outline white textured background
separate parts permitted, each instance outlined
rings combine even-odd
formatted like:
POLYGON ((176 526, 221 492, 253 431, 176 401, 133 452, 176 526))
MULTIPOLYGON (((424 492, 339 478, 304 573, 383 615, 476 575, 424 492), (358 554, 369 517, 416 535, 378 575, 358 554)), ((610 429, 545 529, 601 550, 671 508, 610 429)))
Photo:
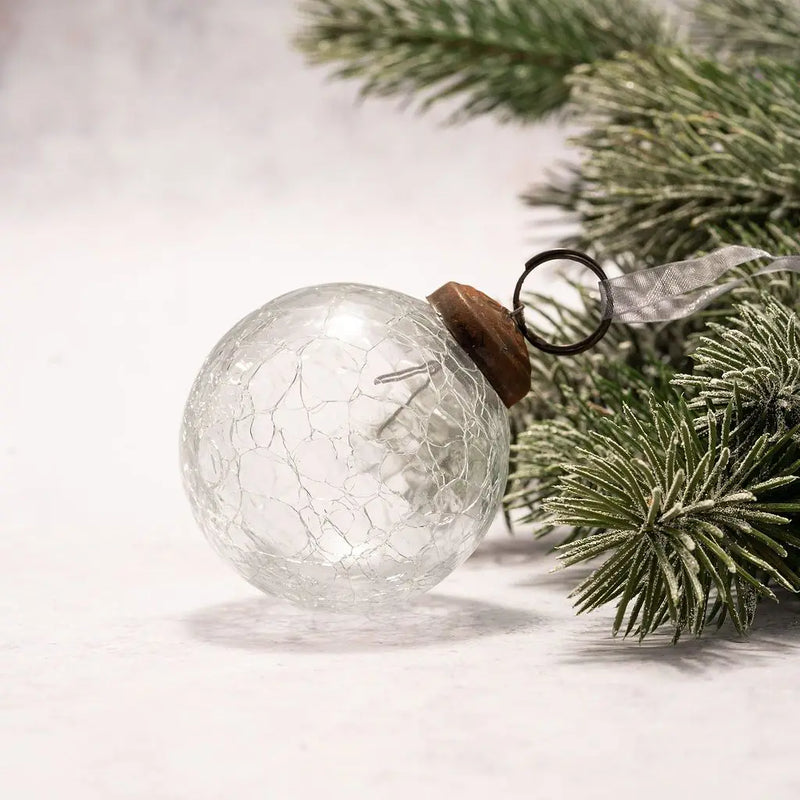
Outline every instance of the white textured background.
POLYGON ((310 617, 259 596, 216 559, 193 524, 179 484, 176 451, 180 408, 199 364, 219 335, 251 309, 290 288, 331 280, 375 282, 421 296, 450 278, 476 284, 505 302, 524 257, 558 239, 558 230, 516 202, 515 195, 564 155, 563 132, 553 127, 501 128, 484 119, 454 130, 400 111, 392 102, 355 106, 353 86, 326 85, 322 74, 306 69, 287 43, 297 20, 289 0, 0 0, 0 755, 0 798, 199 800, 239 798, 694 798, 797 798, 798 605, 764 611, 757 632, 745 643, 722 636, 673 648, 609 641, 607 615, 576 619, 565 596, 577 575, 553 573, 548 547, 496 531, 476 556, 418 608, 383 623, 310 617))

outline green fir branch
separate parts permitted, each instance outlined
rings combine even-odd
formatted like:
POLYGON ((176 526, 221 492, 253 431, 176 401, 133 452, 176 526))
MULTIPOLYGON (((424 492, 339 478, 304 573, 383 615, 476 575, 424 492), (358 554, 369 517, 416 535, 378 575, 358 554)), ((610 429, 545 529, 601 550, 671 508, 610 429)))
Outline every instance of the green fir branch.
POLYGON ((704 47, 710 53, 720 56, 733 56, 737 58, 759 56, 796 63, 800 62, 798 43, 800 39, 800 4, 795 0, 701 0, 694 9, 693 41, 704 47))
POLYGON ((709 334, 702 337, 692 357, 696 365, 692 375, 678 375, 672 383, 696 395, 689 403, 690 408, 712 408, 720 415, 732 407, 735 426, 745 440, 751 440, 765 431, 781 435, 800 426, 800 321, 795 311, 765 294, 758 303, 747 303, 738 308, 738 314, 722 325, 711 322, 709 334))
MULTIPOLYGON (((676 323, 658 328, 614 323, 604 338, 590 351, 568 358, 545 353, 533 347, 529 348, 532 371, 532 392, 511 409, 512 450, 509 484, 504 503, 507 520, 513 516, 516 525, 533 525, 535 535, 544 536, 555 529, 542 503, 557 494, 566 464, 572 462, 576 448, 585 445, 585 438, 590 432, 599 430, 625 407, 642 417, 648 413, 651 399, 678 400, 678 395, 670 384, 677 371, 688 369, 691 363, 686 353, 686 324, 676 323)), ((529 293, 522 297, 528 309, 550 324, 535 330, 546 339, 561 344, 582 339, 594 330, 600 317, 599 295, 562 277, 578 294, 579 304, 571 305, 546 295, 529 293)), ((592 530, 572 529, 562 541, 588 535, 592 530)))
MULTIPOLYGON (((593 435, 600 433, 610 433, 612 423, 624 410, 640 419, 648 418, 650 404, 654 398, 674 402, 678 401, 678 395, 669 383, 675 372, 660 362, 648 363, 644 373, 632 367, 623 359, 590 357, 583 357, 584 371, 578 371, 571 382, 558 384, 559 401, 549 409, 549 417, 529 419, 512 444, 512 459, 514 466, 510 478, 510 488, 505 500, 507 509, 525 509, 524 514, 517 517, 516 524, 535 524, 535 535, 546 535, 555 527, 544 502, 558 495, 567 465, 573 462, 577 451, 590 448, 593 435)), ((591 527, 572 529, 565 540, 583 537, 595 530, 591 527)), ((519 412, 515 409, 511 412, 513 420, 519 412)))
POLYGON ((597 396, 607 398, 602 410, 573 392, 574 403, 565 403, 552 420, 532 422, 519 437, 515 455, 518 490, 511 503, 530 505, 527 522, 538 522, 546 530, 566 525, 570 532, 561 547, 563 563, 567 566, 605 556, 607 560, 574 590, 578 611, 588 611, 612 601, 619 604, 613 630, 644 637, 667 624, 678 638, 685 630, 699 636, 711 620, 721 624, 729 617, 740 633, 750 628, 760 598, 776 599, 773 586, 800 591, 800 527, 794 518, 800 511, 800 444, 797 433, 800 422, 800 323, 796 311, 765 295, 756 303, 744 303, 724 325, 712 324, 693 355, 695 373, 673 377, 672 386, 691 393, 688 403, 665 383, 634 374, 613 360, 601 366, 609 376, 597 396))
POLYGON ((699 636, 709 620, 730 618, 741 634, 751 626, 759 598, 776 599, 771 584, 798 591, 800 579, 786 557, 800 546, 799 529, 773 500, 796 482, 793 437, 761 435, 747 452, 733 450, 730 438, 731 414, 708 414, 705 435, 697 433, 693 414, 685 403, 652 403, 650 418, 644 421, 627 412, 610 421, 605 433, 595 433, 561 482, 559 496, 546 503, 554 523, 597 531, 562 547, 561 560, 566 566, 604 557, 603 563, 572 592, 579 612, 589 611, 613 601, 618 605, 612 632, 632 633, 642 638, 668 623, 677 639, 685 630, 699 636))
POLYGON ((571 80, 575 113, 590 126, 576 141, 585 156, 579 175, 526 195, 532 204, 553 204, 578 216, 583 231, 570 243, 637 267, 683 258, 692 253, 713 248, 719 235, 732 238, 741 225, 765 228, 775 223, 800 229, 800 69, 790 65, 763 61, 740 69, 676 52, 661 51, 646 59, 628 54, 589 71, 578 69, 571 80))
POLYGON ((460 105, 454 119, 492 112, 502 119, 534 120, 560 109, 570 94, 565 79, 576 66, 606 60, 621 51, 649 52, 653 46, 673 43, 675 36, 664 16, 643 0, 506 0, 497 3, 484 0, 307 0, 302 7, 307 22, 295 42, 311 63, 335 66, 334 77, 359 79, 363 95, 404 96, 420 95, 419 108, 423 110, 444 99, 458 97, 460 105))

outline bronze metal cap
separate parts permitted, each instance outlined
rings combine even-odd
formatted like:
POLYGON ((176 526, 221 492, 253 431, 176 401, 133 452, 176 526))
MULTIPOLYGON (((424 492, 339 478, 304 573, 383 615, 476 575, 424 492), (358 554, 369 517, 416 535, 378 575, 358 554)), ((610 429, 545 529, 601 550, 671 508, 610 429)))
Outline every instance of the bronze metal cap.
POLYGON ((448 282, 426 298, 440 315, 446 327, 479 368, 508 408, 526 396, 531 387, 531 369, 526 342, 506 308, 475 288, 454 282, 448 282))

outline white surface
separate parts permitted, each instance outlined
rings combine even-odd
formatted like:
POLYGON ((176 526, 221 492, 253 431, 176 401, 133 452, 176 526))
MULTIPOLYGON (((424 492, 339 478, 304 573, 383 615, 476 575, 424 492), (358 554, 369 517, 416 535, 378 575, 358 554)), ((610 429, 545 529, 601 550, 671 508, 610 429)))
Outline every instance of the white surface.
POLYGON ((334 279, 380 283, 420 296, 450 278, 475 283, 505 301, 522 260, 538 246, 553 244, 558 232, 518 205, 514 196, 563 154, 560 130, 499 128, 485 120, 450 130, 378 102, 355 108, 352 87, 324 84, 320 73, 307 70, 285 44, 295 18, 287 1, 161 2, 6 0, 0 6, 15 29, 0 72, 0 421, 0 611, 0 797, 195 800, 239 798, 471 798, 798 797, 800 778, 796 765, 798 700, 796 604, 764 611, 756 634, 745 643, 718 637, 673 648, 609 641, 607 614, 575 619, 566 596, 577 574, 547 574, 554 562, 545 547, 495 531, 490 542, 418 609, 381 622, 309 617, 259 596, 216 559, 195 528, 178 481, 176 435, 182 403, 201 360, 219 335, 251 308, 291 287, 334 279))

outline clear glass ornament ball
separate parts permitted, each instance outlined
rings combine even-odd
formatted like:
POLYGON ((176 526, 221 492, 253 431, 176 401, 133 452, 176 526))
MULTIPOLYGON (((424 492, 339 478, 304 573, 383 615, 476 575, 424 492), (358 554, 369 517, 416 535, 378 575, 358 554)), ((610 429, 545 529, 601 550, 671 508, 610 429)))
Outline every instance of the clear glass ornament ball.
POLYGON ((184 483, 196 518, 211 544, 246 580, 265 592, 307 607, 365 611, 399 602, 434 587, 474 551, 492 521, 506 484, 509 442, 508 414, 501 400, 428 303, 393 291, 356 284, 332 284, 301 289, 273 300, 237 324, 216 345, 198 375, 186 404, 181 435, 181 457, 184 483))

